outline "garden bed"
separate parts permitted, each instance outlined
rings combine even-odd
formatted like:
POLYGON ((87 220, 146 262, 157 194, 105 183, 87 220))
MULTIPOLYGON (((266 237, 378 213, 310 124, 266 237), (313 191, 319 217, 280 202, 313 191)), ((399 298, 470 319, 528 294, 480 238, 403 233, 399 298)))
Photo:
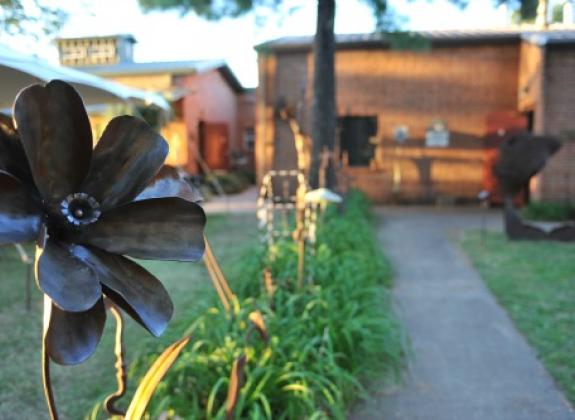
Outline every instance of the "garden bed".
MULTIPOLYGON (((177 328, 186 329, 193 341, 182 354, 158 389, 151 406, 152 419, 165 412, 187 418, 224 418, 230 373, 234 361, 244 354, 247 359, 244 382, 235 409, 235 418, 291 419, 296 418, 344 418, 351 403, 365 393, 362 381, 376 377, 394 380, 399 376, 403 361, 403 350, 400 329, 391 311, 387 287, 391 284, 389 263, 380 253, 369 218, 369 208, 363 196, 355 194, 348 200, 345 213, 341 216, 333 209, 327 212, 319 229, 317 250, 307 258, 306 284, 301 290, 296 287, 297 267, 297 252, 295 244, 290 240, 279 243, 271 250, 274 257, 272 262, 261 246, 243 248, 245 258, 226 273, 237 296, 235 308, 228 314, 216 300, 213 291, 206 300, 210 306, 199 305, 188 313, 187 323, 182 318, 177 328), (256 336, 248 319, 252 311, 260 311, 266 323, 269 340, 265 342, 256 336), (270 269, 274 292, 262 286, 263 270, 270 269)), ((149 354, 141 357, 136 365, 136 371, 141 373, 161 349, 155 345, 149 354)))

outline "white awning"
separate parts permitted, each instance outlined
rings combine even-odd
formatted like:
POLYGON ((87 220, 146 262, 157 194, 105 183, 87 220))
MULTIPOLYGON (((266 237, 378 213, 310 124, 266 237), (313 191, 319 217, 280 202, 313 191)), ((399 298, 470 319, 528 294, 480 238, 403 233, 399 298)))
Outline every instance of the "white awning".
POLYGON ((153 105, 166 111, 170 110, 170 103, 161 95, 124 86, 78 70, 51 64, 43 60, 14 51, 4 45, 0 45, 0 108, 10 108, 18 92, 31 84, 45 82, 56 79, 62 80, 72 85, 78 90, 86 105, 125 102, 134 102, 140 104, 153 105))

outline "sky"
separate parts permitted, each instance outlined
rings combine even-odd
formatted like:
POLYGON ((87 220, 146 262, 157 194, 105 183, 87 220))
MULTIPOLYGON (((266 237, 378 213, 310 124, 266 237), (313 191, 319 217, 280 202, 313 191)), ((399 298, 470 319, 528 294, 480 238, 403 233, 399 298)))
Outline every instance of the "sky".
MULTIPOLYGON (((136 39, 135 60, 140 62, 153 61, 216 59, 225 59, 245 87, 257 86, 257 57, 253 47, 262 42, 284 36, 301 35, 311 35, 315 32, 316 4, 315 0, 285 0, 280 10, 261 9, 237 19, 226 19, 216 22, 208 22, 191 13, 183 16, 178 11, 142 13, 136 0, 51 0, 50 4, 57 4, 69 13, 68 21, 56 36, 61 37, 75 37, 95 35, 132 34, 136 39)), ((493 0, 471 0, 467 9, 461 10, 446 0, 390 0, 389 4, 403 18, 401 28, 415 30, 487 28, 502 27, 509 23, 509 14, 504 7, 493 8, 493 0)), ((369 7, 360 0, 337 0, 335 28, 336 33, 357 33, 372 32, 375 28, 375 20, 369 7)), ((57 63, 57 53, 55 45, 51 39, 35 39, 20 37, 7 40, 0 38, 0 42, 7 42, 14 49, 35 54, 57 63)))

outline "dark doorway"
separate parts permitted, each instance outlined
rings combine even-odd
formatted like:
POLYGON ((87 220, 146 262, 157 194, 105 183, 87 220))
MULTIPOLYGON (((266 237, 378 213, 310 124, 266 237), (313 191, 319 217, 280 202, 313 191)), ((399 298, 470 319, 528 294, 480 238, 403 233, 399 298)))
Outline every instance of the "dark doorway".
POLYGON ((524 115, 527 121, 527 124, 526 128, 528 132, 532 133, 534 128, 534 120, 535 114, 534 116, 534 111, 527 111, 529 112, 525 112, 524 115))
POLYGON ((350 166, 368 166, 374 155, 375 145, 370 141, 371 137, 375 136, 377 132, 377 116, 347 116, 338 118, 338 123, 340 131, 340 149, 342 154, 346 153, 348 157, 348 162, 350 166))

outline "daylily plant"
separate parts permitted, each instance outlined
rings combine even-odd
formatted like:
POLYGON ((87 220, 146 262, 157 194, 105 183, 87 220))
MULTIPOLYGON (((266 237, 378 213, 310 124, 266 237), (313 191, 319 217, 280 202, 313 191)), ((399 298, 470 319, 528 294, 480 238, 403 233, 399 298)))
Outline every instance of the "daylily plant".
POLYGON ((37 244, 35 274, 38 285, 45 295, 45 346, 51 359, 60 364, 79 364, 93 353, 101 337, 106 315, 103 297, 107 297, 156 337, 164 331, 172 315, 173 306, 169 296, 159 280, 129 257, 147 259, 193 261, 201 259, 204 249, 203 230, 206 219, 203 210, 195 203, 175 197, 137 199, 160 169, 167 155, 168 147, 166 141, 143 121, 131 116, 117 117, 110 122, 94 149, 89 119, 81 99, 73 87, 61 81, 53 81, 45 85, 34 85, 21 91, 14 104, 15 128, 8 119, 0 119, 0 245, 35 240, 37 244))

